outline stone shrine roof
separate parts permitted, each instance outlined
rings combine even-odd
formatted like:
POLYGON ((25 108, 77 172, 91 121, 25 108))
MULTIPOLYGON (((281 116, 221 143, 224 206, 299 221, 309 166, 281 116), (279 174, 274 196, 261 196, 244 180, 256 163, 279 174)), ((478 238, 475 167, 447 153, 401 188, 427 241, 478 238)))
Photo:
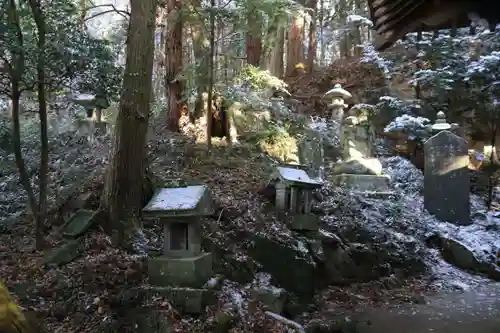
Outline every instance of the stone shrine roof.
POLYGON ((277 167, 277 176, 283 181, 292 185, 306 187, 319 188, 324 184, 317 180, 310 178, 304 170, 296 168, 282 167, 277 167))
POLYGON ((210 191, 207 187, 203 185, 193 186, 175 188, 163 188, 157 191, 142 211, 146 217, 151 217, 190 216, 203 216, 212 214, 214 211, 213 203, 210 191))

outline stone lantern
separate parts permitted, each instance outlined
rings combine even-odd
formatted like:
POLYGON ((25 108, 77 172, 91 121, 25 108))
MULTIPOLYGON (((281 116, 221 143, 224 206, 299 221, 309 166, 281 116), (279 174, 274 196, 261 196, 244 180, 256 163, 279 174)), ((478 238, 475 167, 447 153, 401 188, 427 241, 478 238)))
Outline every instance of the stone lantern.
POLYGON ((344 114, 344 108, 346 108, 348 104, 345 104, 345 100, 352 98, 352 94, 342 88, 341 84, 335 84, 334 88, 325 93, 324 98, 329 98, 333 99, 329 107, 331 109, 332 119, 338 122, 338 123, 342 123, 343 118, 344 114))
POLYGON ((444 130, 450 131, 454 131, 459 128, 459 125, 455 123, 447 123, 446 116, 444 112, 440 110, 437 114, 436 120, 434 124, 428 126, 428 131, 429 129, 432 134, 435 134, 444 130))

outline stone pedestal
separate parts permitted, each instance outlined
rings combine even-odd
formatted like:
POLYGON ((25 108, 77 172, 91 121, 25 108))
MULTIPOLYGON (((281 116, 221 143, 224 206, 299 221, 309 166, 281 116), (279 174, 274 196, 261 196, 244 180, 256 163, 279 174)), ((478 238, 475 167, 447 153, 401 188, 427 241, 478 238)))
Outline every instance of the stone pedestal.
POLYGON ((292 220, 291 220, 289 228, 292 230, 301 231, 315 231, 319 230, 319 217, 313 214, 298 214, 293 216, 292 220))
POLYGON ((187 287, 152 287, 150 290, 150 298, 156 298, 161 297, 166 299, 176 308, 186 313, 195 314, 200 314, 204 312, 206 306, 213 303, 215 297, 214 290, 202 288, 195 289, 187 287))
POLYGON ((353 188, 363 191, 369 191, 386 192, 390 190, 390 184, 391 180, 389 176, 379 175, 372 175, 350 174, 341 174, 330 177, 330 181, 335 185, 344 187, 353 188))
POLYGON ((149 281, 151 285, 164 287, 169 286, 174 286, 198 288, 203 286, 213 275, 212 264, 212 253, 202 253, 197 256, 191 257, 176 258, 164 257, 163 256, 149 259, 148 266, 149 281))

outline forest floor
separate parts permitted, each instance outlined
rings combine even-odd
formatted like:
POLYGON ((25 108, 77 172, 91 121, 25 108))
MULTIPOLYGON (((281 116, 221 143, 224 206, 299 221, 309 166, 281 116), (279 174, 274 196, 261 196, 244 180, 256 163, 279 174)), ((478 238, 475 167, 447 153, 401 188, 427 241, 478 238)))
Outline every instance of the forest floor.
MULTIPOLYGON (((19 223, 0 234, 0 275, 15 298, 31 318, 36 317, 38 322, 42 323, 46 332, 103 332, 105 327, 112 326, 131 309, 121 301, 120 295, 129 288, 146 284, 146 256, 128 253, 112 246, 110 239, 97 227, 83 236, 84 247, 80 256, 72 262, 61 267, 49 267, 44 264, 44 254, 34 250, 33 225, 29 216, 23 216, 19 223)), ((206 220, 213 234, 226 233, 241 227, 256 230, 279 228, 279 224, 269 219, 268 201, 257 193, 265 186, 271 169, 268 157, 252 148, 245 146, 238 146, 229 151, 223 143, 216 143, 208 156, 205 146, 196 146, 180 138, 177 154, 171 152, 168 161, 161 157, 168 153, 163 150, 165 139, 164 135, 162 140, 153 140, 150 147, 154 154, 152 168, 168 179, 182 178, 189 183, 205 183, 212 189, 218 208, 218 216, 206 220), (229 214, 229 218, 221 219, 222 214, 229 214)), ((350 309, 360 305, 391 302, 415 302, 422 294, 431 291, 426 287, 427 279, 413 279, 390 289, 382 282, 355 284, 342 288, 329 289, 319 296, 318 302, 329 309, 350 309)), ((175 324, 174 332, 186 332, 209 331, 217 308, 210 309, 200 318, 181 316, 169 305, 168 300, 158 299, 154 304, 142 305, 170 312, 175 324)), ((264 329, 268 332, 286 332, 285 328, 278 323, 265 318, 262 311, 256 306, 232 332, 248 332, 248 324, 256 331, 264 329)), ((62 238, 57 229, 47 225, 47 249, 53 248, 61 244, 62 238)), ((219 304, 231 302, 230 288, 244 288, 235 284, 229 284, 233 286, 219 295, 219 304)), ((156 238, 157 229, 146 227, 144 231, 146 238, 156 238)), ((119 332, 127 332, 126 327, 122 327, 119 332)))

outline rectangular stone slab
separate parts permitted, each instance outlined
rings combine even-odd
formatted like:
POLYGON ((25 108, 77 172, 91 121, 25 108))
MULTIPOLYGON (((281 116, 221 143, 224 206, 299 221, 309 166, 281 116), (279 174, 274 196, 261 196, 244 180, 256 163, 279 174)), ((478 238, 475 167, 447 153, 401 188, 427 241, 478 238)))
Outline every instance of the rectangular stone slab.
POLYGON ((84 234, 91 226, 95 220, 94 219, 96 212, 90 210, 80 209, 73 214, 69 219, 61 228, 60 233, 65 237, 72 238, 76 238, 84 234))
POLYGON ((209 279, 213 277, 212 260, 212 253, 203 253, 195 257, 172 258, 162 257, 150 258, 148 261, 148 267, 149 283, 154 286, 161 286, 159 287, 169 286, 190 287, 195 288, 203 286, 209 279))
POLYGON ((469 159, 467 142, 462 138, 448 131, 442 131, 425 141, 424 146, 425 165, 424 172, 424 206, 428 211, 442 221, 450 222, 460 225, 467 225, 472 223, 470 216, 470 178, 468 167, 469 159))
POLYGON ((358 190, 378 191, 385 192, 389 191, 390 187, 390 182, 391 180, 389 176, 369 175, 345 174, 341 174, 330 177, 330 181, 336 185, 345 187, 354 188, 358 190))

